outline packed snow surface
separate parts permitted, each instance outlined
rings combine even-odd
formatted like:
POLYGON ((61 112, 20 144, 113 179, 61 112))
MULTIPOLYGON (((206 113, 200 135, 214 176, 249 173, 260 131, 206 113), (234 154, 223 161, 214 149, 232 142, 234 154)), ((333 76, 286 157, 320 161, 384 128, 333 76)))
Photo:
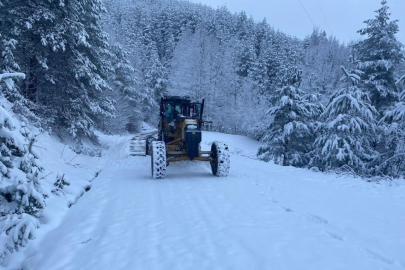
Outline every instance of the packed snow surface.
POLYGON ((208 150, 212 141, 217 140, 227 142, 231 152, 231 167, 229 176, 222 178, 212 176, 208 162, 185 162, 169 164, 166 179, 151 179, 150 157, 130 156, 130 136, 102 136, 102 144, 110 146, 102 158, 98 159, 93 171, 102 170, 92 183, 91 190, 83 195, 66 213, 58 224, 54 224, 54 229, 35 240, 36 249, 26 251, 28 258, 24 263, 27 269, 49 270, 106 269, 308 269, 405 269, 405 184, 401 181, 390 183, 369 183, 358 178, 343 177, 290 167, 284 167, 256 160, 255 155, 260 143, 241 136, 204 132, 202 148, 208 150))

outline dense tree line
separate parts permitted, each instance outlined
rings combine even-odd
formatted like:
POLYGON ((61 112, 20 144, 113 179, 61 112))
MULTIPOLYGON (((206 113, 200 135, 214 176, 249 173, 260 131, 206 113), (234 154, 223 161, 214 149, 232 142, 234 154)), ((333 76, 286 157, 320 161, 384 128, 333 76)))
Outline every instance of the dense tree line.
POLYGON ((365 22, 365 28, 358 31, 364 37, 363 41, 345 45, 317 28, 302 41, 274 29, 264 21, 256 22, 244 12, 232 14, 224 6, 215 10, 204 6, 174 1, 107 1, 109 29, 110 34, 132 53, 131 59, 139 73, 138 79, 143 87, 158 97, 165 94, 188 95, 195 99, 207 99, 206 119, 213 121, 215 130, 251 136, 266 143, 257 154, 265 161, 273 160, 277 163, 302 167, 315 167, 323 171, 341 168, 363 175, 382 175, 399 176, 404 173, 402 135, 403 120, 401 112, 403 81, 404 50, 402 44, 395 38, 399 30, 396 21, 391 21, 387 2, 382 0, 382 7, 376 11, 376 17, 365 22))
MULTIPOLYGON (((19 84, 20 108, 33 117, 40 116, 38 122, 61 133, 68 131, 78 142, 86 137, 96 140, 94 129, 99 128, 109 132, 135 131, 142 121, 156 122, 157 99, 166 94, 188 95, 195 99, 207 99, 206 119, 213 121, 215 130, 252 136, 269 144, 258 152, 268 160, 275 148, 275 128, 277 117, 276 107, 287 98, 295 105, 282 109, 290 111, 302 106, 309 112, 295 112, 299 120, 307 126, 306 132, 319 135, 326 118, 324 111, 332 102, 337 93, 357 87, 376 111, 373 122, 376 126, 372 141, 372 147, 376 154, 367 164, 377 164, 389 157, 397 156, 394 150, 385 151, 388 144, 382 130, 398 137, 400 132, 392 130, 396 117, 385 115, 393 112, 395 104, 401 101, 402 79, 404 54, 402 44, 394 37, 399 30, 396 21, 390 21, 387 4, 384 0, 375 18, 366 21, 366 27, 358 32, 365 37, 362 41, 346 46, 317 28, 302 41, 274 29, 264 21, 256 22, 244 12, 232 15, 225 6, 216 9, 181 1, 116 1, 110 0, 100 1, 31 1, 27 6, 24 1, 2 0, 1 22, 5 48, 13 48, 15 63, 13 70, 22 72, 27 76, 19 84), (341 75, 356 76, 356 82, 351 87, 341 79, 341 75), (292 83, 288 78, 294 70, 299 73, 299 81, 292 83), (271 151, 265 155, 264 149, 271 151)), ((306 146, 295 154, 293 159, 297 159, 297 153, 302 152, 300 166, 312 166, 309 160, 315 161, 316 145, 320 146, 315 137, 308 134, 306 146)), ((277 151, 281 156, 270 158, 276 160, 282 159, 285 165, 295 165, 297 161, 286 161, 288 154, 277 151)), ((281 113, 284 118, 278 125, 289 125, 295 118, 281 113)), ((294 151, 293 139, 289 139, 287 149, 294 151)), ((280 126, 279 133, 285 129, 280 126)))
MULTIPOLYGON (((328 170, 342 169, 365 176, 388 176, 399 177, 404 175, 405 167, 404 136, 403 138, 404 120, 403 99, 404 94, 402 65, 404 60, 403 45, 397 40, 396 35, 399 31, 397 21, 390 21, 387 2, 384 0, 380 9, 376 11, 375 18, 365 21, 366 27, 358 31, 365 39, 349 46, 350 56, 338 73, 337 61, 325 62, 329 65, 324 74, 323 64, 325 60, 339 55, 332 52, 328 57, 322 57, 325 47, 316 45, 311 47, 319 50, 316 55, 307 50, 312 60, 319 58, 315 67, 314 78, 301 85, 303 92, 307 94, 316 93, 330 99, 320 99, 325 107, 319 110, 304 122, 307 126, 302 125, 292 125, 298 120, 302 121, 303 112, 310 112, 314 99, 309 100, 300 106, 302 99, 297 90, 285 92, 279 100, 282 106, 273 102, 268 113, 273 114, 287 106, 287 111, 270 121, 266 134, 267 144, 259 150, 259 156, 265 160, 271 159, 283 165, 291 165, 317 168, 323 171, 328 170), (303 144, 309 140, 304 152, 303 144), (293 139, 294 132, 300 135, 293 139), (338 74, 344 74, 339 81, 338 74), (312 133, 312 138, 308 138, 312 133)), ((313 35, 307 41, 323 39, 322 35, 313 35)), ((302 68, 308 76, 307 65, 310 61, 306 60, 302 68)), ((288 89, 294 86, 290 83, 285 83, 282 89, 288 89)), ((330 42, 325 49, 330 50, 330 42)))
POLYGON ((105 1, 108 10, 107 29, 113 40, 122 44, 131 54, 130 59, 138 73, 138 78, 143 88, 157 97, 166 94, 188 95, 195 99, 205 98, 207 106, 206 117, 214 122, 215 129, 220 131, 252 135, 259 139, 263 136, 263 126, 262 119, 267 109, 267 100, 280 80, 284 69, 298 65, 304 56, 304 50, 302 41, 275 30, 264 21, 257 23, 243 11, 238 14, 231 14, 224 6, 215 10, 199 5, 178 1, 105 1))

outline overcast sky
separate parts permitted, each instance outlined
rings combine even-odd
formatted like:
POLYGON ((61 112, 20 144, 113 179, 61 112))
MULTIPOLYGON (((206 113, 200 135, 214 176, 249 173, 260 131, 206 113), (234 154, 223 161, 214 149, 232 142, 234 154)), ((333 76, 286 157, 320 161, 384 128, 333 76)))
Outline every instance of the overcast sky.
MULTIPOLYGON (((249 17, 251 14, 256 21, 266 18, 268 23, 274 27, 288 34, 302 38, 311 33, 314 26, 318 26, 329 34, 333 35, 346 43, 352 40, 358 40, 360 37, 357 31, 365 26, 364 21, 375 16, 374 11, 381 7, 381 0, 189 0, 189 1, 208 5, 216 8, 225 4, 231 12, 238 12, 244 9, 249 17)), ((405 44, 405 0, 388 0, 388 6, 390 7, 391 19, 398 19, 399 23, 400 31, 397 36, 405 44)))

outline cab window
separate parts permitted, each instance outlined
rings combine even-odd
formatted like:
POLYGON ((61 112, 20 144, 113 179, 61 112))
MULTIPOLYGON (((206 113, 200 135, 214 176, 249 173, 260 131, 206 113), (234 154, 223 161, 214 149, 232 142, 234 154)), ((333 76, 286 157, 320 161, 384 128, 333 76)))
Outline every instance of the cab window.
POLYGON ((173 118, 173 106, 170 104, 166 104, 165 107, 165 121, 167 122, 171 122, 173 118))
POLYGON ((201 108, 201 104, 197 104, 199 103, 195 104, 194 112, 193 113, 193 117, 200 117, 201 108))
POLYGON ((176 104, 175 106, 175 110, 176 110, 178 114, 182 114, 181 105, 182 104, 176 104))
POLYGON ((183 114, 182 109, 182 108, 181 104, 176 104, 174 110, 174 116, 175 118, 178 117, 178 116, 183 114))

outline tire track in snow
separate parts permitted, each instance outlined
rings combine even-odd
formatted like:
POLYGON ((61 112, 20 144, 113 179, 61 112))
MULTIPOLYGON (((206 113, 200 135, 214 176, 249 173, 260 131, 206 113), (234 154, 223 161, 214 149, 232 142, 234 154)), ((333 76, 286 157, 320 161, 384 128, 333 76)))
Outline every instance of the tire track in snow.
MULTIPOLYGON (((327 227, 323 231, 327 236, 334 240, 342 242, 354 248, 359 252, 365 257, 372 260, 381 262, 385 264, 393 266, 394 265, 405 269, 405 266, 401 262, 391 259, 386 256, 374 251, 371 249, 363 247, 356 238, 353 232, 350 237, 348 234, 344 237, 336 231, 344 232, 344 228, 340 225, 330 224, 328 220, 322 217, 317 215, 299 212, 296 212, 297 217, 303 220, 307 220, 317 226, 327 227)), ((286 212, 293 213, 294 211, 290 208, 282 205, 272 196, 266 193, 274 190, 274 188, 267 186, 266 191, 260 191, 260 195, 267 198, 267 200, 277 205, 286 212)), ((258 187, 263 187, 263 180, 255 180, 254 185, 258 187)))

